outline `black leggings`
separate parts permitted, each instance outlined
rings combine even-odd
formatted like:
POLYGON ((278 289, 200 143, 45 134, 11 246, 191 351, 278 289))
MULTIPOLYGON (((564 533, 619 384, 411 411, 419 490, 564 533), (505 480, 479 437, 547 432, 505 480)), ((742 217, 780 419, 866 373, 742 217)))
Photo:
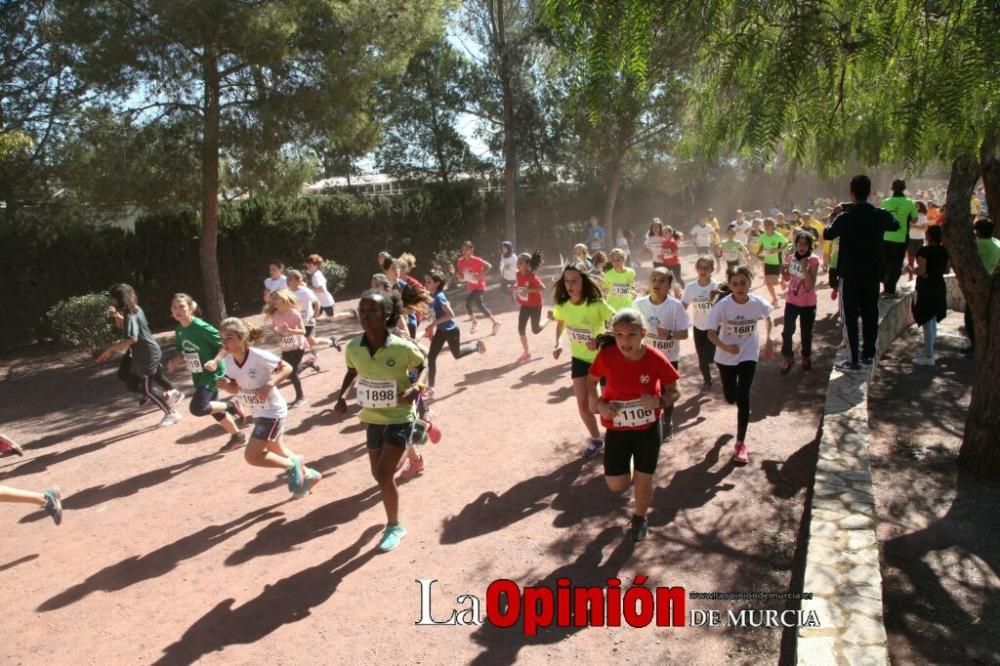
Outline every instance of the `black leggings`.
POLYGON ((717 363, 723 385, 725 399, 730 404, 737 404, 738 413, 737 424, 737 441, 745 441, 750 414, 750 393, 757 364, 757 361, 743 361, 735 365, 726 365, 717 363))
MULTIPOLYGON (((672 416, 674 412, 675 403, 663 408, 661 418, 662 423, 666 426, 672 423, 672 416)), ((680 366, 680 360, 676 361, 670 361, 679 374, 680 366)))
MULTIPOLYGON (((189 404, 189 409, 191 414, 197 417, 210 416, 219 423, 225 418, 225 413, 212 413, 211 402, 218 401, 218 390, 205 387, 196 387, 189 404)), ((221 401, 226 405, 226 412, 235 416, 237 412, 234 400, 221 401)))
POLYGON ((492 314, 483 302, 484 291, 470 291, 466 299, 465 305, 469 315, 473 317, 473 305, 475 304, 483 315, 487 318, 492 318, 492 314))
POLYGON ((694 341, 700 370, 704 381, 711 382, 711 363, 713 362, 715 353, 715 346, 709 339, 707 335, 708 331, 693 327, 694 335, 694 341))
POLYGON ((301 362, 305 351, 300 349, 296 350, 282 351, 281 360, 289 364, 292 369, 292 373, 289 379, 293 386, 295 393, 295 400, 299 400, 303 398, 303 391, 299 375, 301 362))
POLYGON ((813 328, 816 316, 816 306, 797 306, 786 302, 784 316, 784 320, 782 336, 782 356, 786 359, 793 359, 793 337, 796 331, 796 318, 801 322, 801 350, 803 358, 811 357, 813 328))
POLYGON ((454 329, 445 331, 438 328, 431 341, 428 353, 428 385, 434 387, 436 372, 436 360, 443 347, 447 342, 450 352, 456 360, 475 352, 478 347, 474 344, 470 344, 463 347, 460 343, 461 331, 457 325, 454 329))
POLYGON ((540 322, 541 318, 542 306, 528 306, 522 305, 519 312, 518 327, 518 331, 521 336, 526 335, 527 324, 530 318, 532 333, 536 335, 542 331, 544 327, 542 327, 540 322))

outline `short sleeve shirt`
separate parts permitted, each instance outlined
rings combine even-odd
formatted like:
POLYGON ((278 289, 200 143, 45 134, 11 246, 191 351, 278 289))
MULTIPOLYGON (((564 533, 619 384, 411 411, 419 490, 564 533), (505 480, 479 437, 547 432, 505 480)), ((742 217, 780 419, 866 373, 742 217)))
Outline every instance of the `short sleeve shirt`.
POLYGON ((327 290, 327 281, 322 271, 317 269, 310 276, 310 281, 311 287, 315 290, 323 289, 315 292, 321 307, 331 307, 335 305, 335 301, 333 295, 327 290))
POLYGON ((977 238, 977 249, 981 260, 988 273, 993 273, 1000 259, 1000 239, 992 238, 977 238))
POLYGON ((604 286, 607 294, 606 299, 609 305, 616 310, 628 307, 632 304, 636 274, 634 268, 626 267, 624 271, 620 273, 613 268, 607 271, 603 276, 604 286))
POLYGON ((761 235, 759 241, 765 264, 777 266, 781 265, 781 253, 787 244, 787 240, 784 236, 777 232, 765 233, 761 235))
POLYGON ((289 309, 287 313, 275 312, 271 314, 270 319, 282 351, 293 351, 306 349, 307 345, 305 337, 300 334, 294 334, 286 332, 280 332, 279 328, 282 324, 291 329, 303 329, 304 325, 301 313, 293 309, 289 309))
POLYGON ((199 318, 194 318, 188 327, 178 326, 175 330, 175 349, 182 357, 196 387, 214 390, 216 382, 225 376, 225 363, 219 363, 215 373, 209 372, 204 369, 204 364, 213 359, 221 348, 221 341, 219 333, 214 327, 199 318))
MULTIPOLYGON (((612 403, 625 403, 639 399, 643 395, 661 396, 664 387, 676 382, 679 378, 679 374, 667 358, 657 350, 647 346, 641 358, 633 362, 625 357, 617 346, 613 344, 602 348, 589 369, 589 374, 594 377, 603 377, 607 379, 600 398, 612 403)), ((615 430, 643 430, 649 428, 648 424, 633 426, 616 426, 613 422, 601 417, 602 426, 615 430)), ((658 408, 654 412, 655 419, 659 419, 662 410, 658 408)))
POLYGON ((664 264, 668 266, 676 265, 680 265, 679 247, 678 243, 672 238, 664 238, 661 244, 661 259, 664 264))
POLYGON ((459 258, 456 264, 459 274, 459 278, 466 283, 467 288, 471 291, 484 291, 486 287, 485 280, 486 263, 482 258, 475 256, 467 258, 463 256, 459 258))
POLYGON ((287 288, 287 277, 283 275, 277 279, 271 278, 269 277, 264 280, 265 289, 270 293, 279 290, 277 289, 287 288))
MULTIPOLYGON (((375 386, 387 384, 395 386, 395 394, 397 398, 412 386, 408 370, 423 366, 425 359, 423 352, 414 342, 392 333, 388 333, 384 345, 371 352, 364 334, 352 339, 345 349, 345 360, 348 368, 356 370, 359 384, 368 382, 375 386)), ((405 424, 413 421, 415 417, 415 406, 410 402, 387 407, 363 407, 358 416, 363 423, 379 425, 405 424)))
POLYGON ((125 315, 122 329, 124 336, 135 341, 131 348, 132 357, 130 367, 131 374, 141 377, 151 375, 155 373, 162 357, 161 349, 152 334, 142 309, 137 307, 134 313, 125 315))
POLYGON ((597 354, 596 350, 587 349, 587 342, 595 340, 597 336, 606 330, 606 322, 614 315, 614 309, 602 299, 591 303, 585 302, 576 305, 570 301, 554 306, 552 312, 555 319, 564 323, 566 328, 566 333, 570 340, 571 353, 573 357, 589 363, 593 361, 597 354))
POLYGON ((882 201, 882 208, 890 212, 900 225, 899 229, 895 231, 888 231, 884 232, 884 240, 897 243, 905 243, 908 236, 908 220, 917 220, 918 212, 915 203, 912 199, 904 196, 893 196, 887 198, 882 201))
POLYGON ((708 316, 712 306, 711 301, 711 293, 718 288, 718 284, 711 279, 707 285, 702 286, 696 281, 691 281, 686 284, 681 297, 682 302, 690 307, 693 326, 698 329, 704 331, 709 329, 708 316))
POLYGON ((265 400, 258 399, 255 393, 269 381, 273 373, 283 368, 283 361, 270 352, 254 348, 250 348, 242 364, 237 363, 232 354, 227 354, 224 360, 226 367, 226 376, 236 382, 240 391, 240 399, 255 418, 281 419, 287 416, 287 403, 277 387, 273 387, 265 400))
POLYGON ((516 278, 515 299, 521 305, 527 307, 542 307, 542 294, 540 291, 528 292, 529 288, 539 289, 543 288, 542 282, 536 274, 532 273, 523 274, 518 271, 516 278))
MULTIPOLYGON (((446 306, 451 306, 443 290, 434 293, 432 304, 435 320, 436 320, 446 315, 446 306)), ((458 325, 453 316, 452 318, 438 325, 438 330, 443 331, 449 331, 455 329, 458 325)))
POLYGON ((697 247, 710 247, 712 235, 714 230, 710 225, 706 224, 707 225, 695 225, 691 231, 691 235, 694 239, 697 247))
POLYGON ((716 347, 715 362, 724 365, 736 365, 744 361, 757 361, 759 356, 759 336, 757 330, 757 322, 771 314, 772 306, 756 295, 751 295, 746 303, 738 304, 729 296, 724 297, 713 306, 709 314, 709 330, 718 330, 719 339, 726 344, 736 344, 739 348, 739 353, 733 354, 720 348, 716 347))
POLYGON ((635 300, 634 307, 642 313, 646 321, 647 327, 647 335, 644 342, 666 356, 671 362, 676 363, 680 360, 680 346, 679 341, 671 338, 660 338, 657 332, 658 327, 671 331, 685 331, 691 326, 690 317, 680 301, 669 296, 661 304, 654 304, 650 296, 644 296, 635 300))

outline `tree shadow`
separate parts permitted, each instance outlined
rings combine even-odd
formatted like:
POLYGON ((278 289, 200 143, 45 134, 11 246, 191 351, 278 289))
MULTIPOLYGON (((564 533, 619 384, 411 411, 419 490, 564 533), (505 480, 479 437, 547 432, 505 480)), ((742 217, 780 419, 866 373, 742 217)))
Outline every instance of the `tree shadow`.
POLYGON ((275 555, 289 551, 295 546, 334 532, 338 526, 352 521, 357 518, 365 511, 379 504, 382 499, 378 486, 373 486, 352 496, 342 498, 328 503, 317 508, 305 515, 289 522, 283 518, 273 521, 258 531, 254 537, 239 549, 226 558, 225 563, 228 567, 242 564, 256 557, 275 555))
POLYGON ((379 531, 379 526, 372 526, 363 533, 357 541, 324 562, 265 586, 259 595, 234 609, 235 600, 231 598, 221 602, 196 621, 179 640, 164 649, 164 655, 155 663, 165 665, 194 663, 204 656, 224 649, 227 645, 252 644, 264 638, 286 624, 297 622, 310 616, 312 609, 328 601, 345 578, 367 564, 377 554, 375 549, 362 553, 362 549, 379 531))
POLYGON ((157 429, 157 426, 151 426, 146 428, 117 435, 94 442, 61 451, 44 454, 16 464, 11 470, 0 474, 0 480, 44 472, 50 468, 77 457, 100 450, 112 444, 139 436, 157 429))
POLYGON ((71 587, 42 603, 36 611, 41 612, 56 610, 76 602, 95 592, 115 592, 144 581, 160 577, 175 569, 180 562, 197 556, 260 522, 282 514, 273 510, 280 504, 276 504, 248 513, 236 519, 220 525, 211 525, 142 556, 133 556, 105 568, 91 575, 84 581, 71 587))
POLYGON ((772 489, 772 494, 783 499, 789 499, 797 495, 802 489, 811 487, 817 462, 820 437, 818 434, 812 441, 807 443, 794 452, 779 466, 779 461, 765 460, 760 464, 772 489))
MULTIPOLYGON (((361 443, 350 448, 312 461, 307 461, 308 467, 315 469, 326 477, 328 472, 341 465, 349 462, 364 455, 367 451, 365 444, 361 443)), ((276 489, 285 485, 283 472, 273 480, 259 484, 248 491, 249 494, 257 494, 276 489)))
POLYGON ((672 523, 682 510, 700 508, 714 499, 718 493, 732 490, 735 486, 731 483, 721 482, 737 468, 731 457, 722 467, 715 471, 711 471, 714 466, 718 464, 721 450, 733 436, 727 434, 720 436, 712 447, 707 451, 703 460, 687 468, 675 472, 666 486, 655 490, 648 520, 650 527, 661 527, 672 523))

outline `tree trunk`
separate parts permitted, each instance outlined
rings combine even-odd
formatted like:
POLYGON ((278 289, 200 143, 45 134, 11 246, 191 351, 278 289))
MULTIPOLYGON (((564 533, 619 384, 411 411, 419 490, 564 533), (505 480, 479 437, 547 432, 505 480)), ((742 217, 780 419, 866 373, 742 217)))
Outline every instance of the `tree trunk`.
MULTIPOLYGON (((797 176, 798 160, 793 157, 789 162, 783 185, 779 208, 787 206, 785 204, 792 204, 791 197, 792 189, 797 176)), ((789 208, 794 207, 789 205, 789 208)))
POLYGON ((996 434, 996 424, 1000 419, 1000 374, 994 371, 1000 366, 1000 320, 990 315, 994 312, 1000 312, 1000 288, 994 287, 978 256, 968 215, 969 203, 980 174, 980 164, 970 155, 964 155, 954 162, 948 188, 946 203, 946 216, 942 229, 945 244, 948 249, 952 266, 971 312, 976 333, 975 368, 971 400, 958 459, 959 466, 979 476, 1000 479, 1000 439, 996 434))
POLYGON ((504 137, 503 143, 505 192, 504 197, 505 223, 505 239, 511 241, 517 248, 516 229, 516 196, 518 165, 515 138, 515 125, 513 77, 509 46, 506 39, 504 8, 504 0, 495 0, 494 44, 497 51, 502 89, 504 137))
POLYGON ((999 239, 1000 237, 1000 215, 1000 140, 994 135, 982 143, 980 150, 980 163, 983 182, 985 189, 986 201, 990 217, 995 223, 994 235, 999 239))
POLYGON ((217 56, 211 50, 207 50, 203 62, 204 96, 204 120, 202 154, 202 226, 199 250, 200 263, 207 319, 217 325, 227 316, 217 257, 218 231, 219 149, 220 117, 220 95, 217 56))
POLYGON ((614 223, 613 216, 616 203, 619 192, 624 170, 625 155, 621 151, 616 157, 609 174, 607 185, 604 210, 604 217, 606 246, 610 248, 615 247, 614 238, 614 223))

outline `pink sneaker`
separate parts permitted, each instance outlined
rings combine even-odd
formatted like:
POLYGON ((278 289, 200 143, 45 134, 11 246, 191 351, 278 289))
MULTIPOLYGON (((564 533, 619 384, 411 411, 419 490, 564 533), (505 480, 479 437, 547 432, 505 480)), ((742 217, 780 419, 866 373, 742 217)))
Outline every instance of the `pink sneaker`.
POLYGON ((519 358, 518 356, 517 362, 519 363, 523 363, 529 361, 531 358, 531 354, 528 352, 524 352, 519 358))
POLYGON ((737 441, 735 447, 735 461, 741 464, 746 464, 750 461, 746 445, 743 441, 737 441))
POLYGON ((429 439, 432 443, 438 443, 442 437, 442 433, 439 427, 433 421, 429 421, 429 425, 427 430, 427 434, 429 439))
POLYGON ((418 457, 415 461, 411 459, 400 473, 400 477, 409 479, 417 476, 424 468, 424 462, 422 457, 418 457))

